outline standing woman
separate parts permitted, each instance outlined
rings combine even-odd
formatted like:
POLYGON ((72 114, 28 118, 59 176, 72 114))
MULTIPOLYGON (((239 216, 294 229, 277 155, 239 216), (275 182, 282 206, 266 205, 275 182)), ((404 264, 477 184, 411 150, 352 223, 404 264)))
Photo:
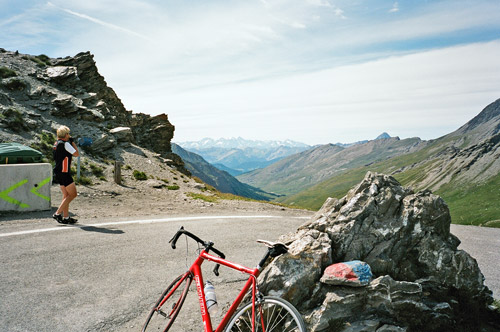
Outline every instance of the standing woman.
POLYGON ((57 140, 53 148, 53 154, 55 163, 54 172, 55 177, 60 186, 63 196, 61 204, 53 216, 53 217, 58 223, 69 224, 76 223, 77 220, 69 216, 69 205, 72 200, 77 197, 77 192, 75 184, 70 173, 72 156, 79 157, 79 152, 76 145, 73 141, 73 138, 69 135, 70 129, 66 126, 60 126, 57 131, 57 140))

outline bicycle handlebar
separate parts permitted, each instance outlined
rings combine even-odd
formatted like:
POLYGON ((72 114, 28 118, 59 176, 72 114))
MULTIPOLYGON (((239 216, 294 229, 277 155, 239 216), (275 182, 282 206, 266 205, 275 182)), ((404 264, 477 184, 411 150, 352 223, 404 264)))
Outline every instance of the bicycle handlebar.
POLYGON ((200 244, 205 245, 205 242, 195 235, 185 230, 183 226, 180 227, 180 228, 174 236, 169 242, 170 244, 171 242, 172 249, 176 249, 176 243, 180 236, 184 234, 185 235, 190 237, 200 244))
MULTIPOLYGON (((200 244, 204 246, 205 250, 208 252, 211 250, 220 257, 220 258, 225 259, 225 255, 220 251, 217 249, 213 247, 214 243, 201 240, 200 238, 190 232, 186 231, 182 225, 180 228, 172 238, 169 242, 170 244, 171 242, 172 249, 176 249, 176 243, 180 236, 184 234, 185 235, 192 238, 194 240, 200 244)), ((219 276, 219 270, 220 264, 216 264, 216 265, 213 271, 216 276, 219 276)))

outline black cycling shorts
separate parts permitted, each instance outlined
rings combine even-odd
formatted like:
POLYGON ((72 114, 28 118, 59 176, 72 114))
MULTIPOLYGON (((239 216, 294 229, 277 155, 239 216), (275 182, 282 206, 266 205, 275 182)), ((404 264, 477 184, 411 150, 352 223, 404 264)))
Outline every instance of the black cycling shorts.
POLYGON ((57 182, 58 183, 62 186, 67 186, 74 182, 72 176, 68 173, 57 173, 55 175, 57 182))

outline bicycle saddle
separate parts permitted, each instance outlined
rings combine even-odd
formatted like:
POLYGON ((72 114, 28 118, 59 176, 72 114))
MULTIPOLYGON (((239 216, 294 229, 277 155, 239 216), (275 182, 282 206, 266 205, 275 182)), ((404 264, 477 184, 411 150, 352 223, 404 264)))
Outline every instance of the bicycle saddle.
POLYGON ((288 252, 288 247, 284 244, 280 242, 273 242, 265 240, 257 240, 258 243, 262 243, 263 244, 269 248, 269 252, 271 257, 276 257, 280 255, 288 252))

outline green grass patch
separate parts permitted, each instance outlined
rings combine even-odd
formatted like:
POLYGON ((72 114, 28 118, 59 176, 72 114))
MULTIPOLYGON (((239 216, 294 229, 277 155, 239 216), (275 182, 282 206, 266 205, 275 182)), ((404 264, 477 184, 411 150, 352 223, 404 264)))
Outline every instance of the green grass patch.
POLYGON ((187 195, 195 199, 200 199, 209 202, 216 202, 219 200, 234 200, 241 201, 256 202, 278 206, 283 207, 295 208, 296 207, 291 207, 285 204, 280 203, 276 202, 262 201, 257 200, 228 193, 223 193, 219 191, 213 187, 205 183, 205 188, 201 189, 202 192, 206 192, 209 194, 201 194, 189 192, 187 195))
POLYGON ((177 185, 171 185, 166 187, 168 188, 166 189, 171 190, 178 190, 181 188, 177 185))
POLYGON ((101 167, 95 164, 91 163, 89 166, 93 175, 97 177, 102 177, 104 173, 104 169, 101 167))
POLYGON ((195 176, 192 177, 192 178, 196 183, 203 184, 204 182, 199 178, 195 176))
POLYGON ((80 178, 75 181, 77 184, 84 185, 91 185, 93 184, 91 179, 85 176, 80 176, 80 178))
POLYGON ((394 177, 399 182, 406 185, 409 184, 417 184, 426 179, 428 175, 428 170, 431 169, 434 164, 439 161, 432 160, 425 163, 407 170, 403 172, 395 174, 394 177))
POLYGON ((499 315, 500 313, 500 301, 499 299, 495 299, 492 304, 495 308, 495 309, 499 315))
POLYGON ((133 177, 137 180, 142 181, 147 180, 147 175, 143 172, 136 170, 134 170, 133 173, 133 177))
POLYGON ((368 170, 367 167, 363 167, 345 172, 335 176, 325 181, 311 187, 297 194, 277 199, 275 201, 291 206, 313 210, 318 210, 323 204, 328 197, 342 198, 354 185, 359 183, 364 177, 368 170))
POLYGON ((22 112, 15 108, 7 108, 9 109, 3 111, 2 113, 2 117, 3 121, 5 121, 8 127, 14 131, 18 132, 26 128, 24 119, 23 118, 22 112))
POLYGON ((500 173, 494 177, 490 178, 487 182, 469 186, 463 186, 454 184, 453 182, 442 187, 436 193, 440 195, 445 201, 448 204, 453 223, 458 224, 494 227, 500 228, 500 193, 500 173))
POLYGON ((186 193, 187 196, 195 199, 204 200, 202 201, 213 203, 217 202, 219 199, 217 196, 207 195, 197 193, 190 192, 186 193))
POLYGON ((39 60, 45 64, 47 65, 51 65, 51 61, 49 56, 48 58, 48 56, 44 54, 41 54, 35 57, 35 58, 39 60))
POLYGON ((0 68, 0 79, 6 78, 13 77, 17 76, 17 73, 15 71, 3 66, 1 67, 0 68))
POLYGON ((56 140, 56 138, 54 134, 45 131, 38 135, 39 141, 40 142, 34 143, 31 146, 31 147, 43 153, 45 159, 50 162, 53 162, 53 146, 56 140))
POLYGON ((500 228, 500 220, 493 220, 489 221, 485 223, 484 222, 484 226, 496 228, 500 228))
POLYGON ((22 80, 16 78, 8 81, 9 82, 2 83, 3 86, 12 91, 23 91, 26 87, 26 83, 22 80))
MULTIPOLYGON (((29 56, 27 59, 28 59, 36 63, 38 65, 36 66, 43 67, 50 66, 51 64, 50 58, 46 55, 44 54, 40 54, 42 55, 34 56, 29 56)), ((26 59, 25 57, 22 58, 24 58, 26 59)))

